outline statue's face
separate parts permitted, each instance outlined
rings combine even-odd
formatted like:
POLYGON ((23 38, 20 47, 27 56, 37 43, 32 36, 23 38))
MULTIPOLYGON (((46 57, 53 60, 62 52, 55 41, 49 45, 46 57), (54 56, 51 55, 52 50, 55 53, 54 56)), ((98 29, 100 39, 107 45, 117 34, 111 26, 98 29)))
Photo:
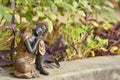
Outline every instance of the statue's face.
POLYGON ((35 25, 33 30, 36 35, 38 36, 42 35, 43 37, 44 35, 47 31, 48 30, 46 25, 44 24, 37 24, 35 25))

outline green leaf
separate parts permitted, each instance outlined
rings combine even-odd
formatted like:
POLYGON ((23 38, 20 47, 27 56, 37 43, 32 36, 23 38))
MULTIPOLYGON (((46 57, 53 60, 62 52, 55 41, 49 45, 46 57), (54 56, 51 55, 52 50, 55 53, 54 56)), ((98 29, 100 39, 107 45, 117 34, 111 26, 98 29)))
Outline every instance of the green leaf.
POLYGON ((12 15, 11 13, 13 13, 13 10, 10 8, 6 7, 2 5, 0 7, 0 18, 2 18, 2 17, 8 21, 11 21, 12 15))
POLYGON ((27 21, 31 21, 33 16, 31 12, 29 11, 28 11, 24 14, 25 13, 20 14, 20 17, 23 17, 27 19, 27 21))
POLYGON ((26 0, 17 0, 16 2, 19 4, 26 4, 26 0))
POLYGON ((113 26, 112 25, 108 23, 105 23, 101 26, 106 30, 108 30, 113 28, 113 26))
POLYGON ((68 3, 64 3, 66 2, 62 3, 57 5, 61 7, 62 7, 62 8, 71 12, 74 12, 75 10, 75 8, 73 6, 68 3))
POLYGON ((52 4, 51 6, 51 10, 54 14, 58 9, 57 6, 54 4, 52 4))
POLYGON ((64 1, 62 0, 54 0, 54 3, 62 3, 64 1))
POLYGON ((120 2, 120 0, 116 0, 114 1, 120 2))
POLYGON ((93 36, 91 35, 89 35, 87 39, 87 45, 88 47, 93 49, 94 48, 97 46, 95 41, 93 40, 93 36))
POLYGON ((111 8, 106 6, 102 6, 102 8, 105 12, 109 12, 110 13, 114 12, 112 8, 111 10, 111 8))
POLYGON ((81 8, 85 10, 87 12, 92 12, 91 6, 90 6, 88 1, 86 0, 79 0, 79 5, 81 5, 81 8))
POLYGON ((44 13, 40 11, 38 11, 36 12, 39 17, 45 17, 44 13))
POLYGON ((45 5, 49 6, 53 4, 53 0, 41 0, 41 3, 45 5))
POLYGON ((91 51, 92 58, 93 57, 95 57, 95 55, 94 51, 91 51))
POLYGON ((88 31, 92 29, 94 27, 92 26, 83 26, 83 29, 86 31, 88 31))
POLYGON ((0 12, 0 20, 1 20, 3 16, 0 12))
POLYGON ((73 3, 74 8, 77 8, 78 6, 78 4, 75 0, 73 3))
POLYGON ((53 21, 54 21, 58 18, 57 17, 56 15, 52 13, 47 13, 49 14, 45 14, 53 21))
POLYGON ((85 17, 86 16, 84 11, 82 10, 78 10, 79 15, 85 17))
POLYGON ((10 14, 3 13, 5 14, 3 15, 6 20, 10 22, 12 18, 12 15, 10 14))
POLYGON ((7 8, 5 11, 5 13, 13 13, 13 10, 11 8, 7 8))
POLYGON ((95 5, 94 7, 99 10, 101 10, 101 6, 99 5, 95 5))
POLYGON ((111 2, 106 0, 104 3, 108 6, 112 8, 114 8, 113 2, 112 4, 111 2))
POLYGON ((97 43, 98 47, 101 47, 105 45, 108 45, 108 40, 107 39, 103 39, 98 36, 97 36, 94 38, 98 41, 98 45, 97 43))
POLYGON ((91 21, 92 25, 96 27, 100 26, 99 25, 97 22, 93 21, 91 21))
POLYGON ((47 18, 43 21, 45 21, 49 24, 48 31, 51 33, 53 30, 53 25, 52 21, 48 18, 47 18))
POLYGON ((71 34, 72 37, 74 38, 78 38, 80 34, 80 29, 78 28, 74 28, 76 29, 72 29, 71 34))
POLYGON ((115 15, 117 14, 109 14, 103 18, 109 22, 115 22, 120 21, 120 18, 115 15))

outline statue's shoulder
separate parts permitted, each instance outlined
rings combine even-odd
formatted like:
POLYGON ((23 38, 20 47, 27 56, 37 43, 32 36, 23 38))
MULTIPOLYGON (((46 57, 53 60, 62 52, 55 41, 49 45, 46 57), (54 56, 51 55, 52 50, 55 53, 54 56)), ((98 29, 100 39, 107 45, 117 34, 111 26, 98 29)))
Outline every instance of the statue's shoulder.
POLYGON ((31 36, 31 32, 24 32, 22 35, 22 37, 23 41, 24 41, 30 37, 31 36))

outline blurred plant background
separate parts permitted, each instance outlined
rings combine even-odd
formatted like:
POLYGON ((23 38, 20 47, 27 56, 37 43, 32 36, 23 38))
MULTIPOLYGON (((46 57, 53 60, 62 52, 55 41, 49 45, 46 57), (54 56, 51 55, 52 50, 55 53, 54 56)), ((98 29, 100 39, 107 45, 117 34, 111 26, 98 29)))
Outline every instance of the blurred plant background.
MULTIPOLYGON (((9 49, 11 45, 12 40, 15 38, 15 45, 16 47, 19 42, 20 38, 19 37, 19 31, 25 27, 29 29, 37 22, 39 22, 44 21, 48 23, 49 27, 49 31, 45 37, 45 39, 46 43, 50 46, 54 45, 53 44, 60 35, 63 35, 66 41, 65 45, 68 47, 65 52, 66 56, 65 60, 70 60, 83 58, 90 57, 100 56, 111 55, 120 54, 120 0, 0 0, 0 50, 2 50, 9 49), (12 35, 12 31, 10 27, 11 24, 13 24, 12 29, 14 29, 15 35, 12 35), (10 29, 6 28, 4 28, 8 26, 10 29)), ((10 54, 3 57, 5 57, 10 58, 10 54)))

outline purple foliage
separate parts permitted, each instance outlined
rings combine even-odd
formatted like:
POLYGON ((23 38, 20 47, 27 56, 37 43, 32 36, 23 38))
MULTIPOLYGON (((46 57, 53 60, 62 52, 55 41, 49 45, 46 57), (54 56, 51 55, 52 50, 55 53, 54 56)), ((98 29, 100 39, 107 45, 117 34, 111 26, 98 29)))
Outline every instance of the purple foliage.
MULTIPOLYGON (((4 55, 6 54, 10 54, 11 59, 12 61, 0 61, 0 66, 7 65, 11 63, 12 63, 13 59, 14 61, 14 53, 13 55, 14 51, 18 48, 15 48, 15 34, 16 36, 15 31, 15 26, 14 21, 15 23, 15 18, 14 13, 12 16, 11 23, 0 27, 0 30, 5 28, 6 29, 11 29, 14 36, 13 40, 12 41, 10 46, 10 50, 0 50, 0 59, 5 60, 6 60, 4 55)), ((10 2, 10 0, 8 0, 8 1, 7 5, 11 5, 12 9, 15 10, 15 1, 10 2)))
POLYGON ((15 29, 15 25, 13 24, 6 24, 8 25, 1 26, 0 29, 7 28, 5 29, 10 29, 14 30, 15 29))
POLYGON ((120 46, 120 22, 117 22, 114 26, 114 27, 110 32, 110 38, 107 39, 109 39, 109 43, 112 43, 113 45, 120 46))
MULTIPOLYGON (((7 65, 7 62, 4 62, 9 60, 5 59, 5 55, 8 54, 10 54, 11 59, 13 62, 14 58, 13 56, 15 55, 13 54, 16 49, 15 47, 14 49, 15 43, 15 37, 14 37, 11 43, 10 48, 11 49, 5 50, 0 50, 0 60, 3 60, 1 61, 0 62, 0 64, 5 65, 3 64, 7 65)), ((11 29, 14 36, 15 36, 15 26, 12 22, 11 24, 8 24, 0 27, 0 31, 2 29, 11 29)))
POLYGON ((11 23, 0 27, 0 31, 2 29, 11 29, 14 35, 15 35, 15 24, 11 23))
MULTIPOLYGON (((50 63, 51 63, 51 62, 56 64, 58 68, 60 65, 58 61, 58 60, 66 57, 64 53, 63 53, 67 48, 65 45, 65 41, 62 35, 61 35, 53 45, 54 46, 50 47, 46 44, 45 45, 46 49, 46 53, 43 57, 43 60, 42 61, 45 66, 51 68, 53 68, 51 64, 47 64, 50 63), (59 59, 57 56, 56 56, 54 55, 60 55, 59 59), (60 43, 62 43, 62 46, 60 46, 60 43)), ((14 37, 12 41, 11 44, 10 49, 8 50, 0 50, 0 60, 2 60, 5 62, 5 59, 7 61, 4 56, 4 55, 9 54, 10 54, 11 59, 13 62, 14 58, 14 53, 13 55, 14 51, 16 51, 17 48, 15 48, 15 38, 16 37, 14 37)), ((15 36, 15 29, 15 25, 11 23, 12 24, 3 25, 5 26, 0 27, 0 29, 11 29, 13 31, 13 35, 15 36)), ((0 63, 2 63, 3 65, 2 61, 0 61, 0 63)), ((5 65, 7 64, 6 62, 5 65)))
POLYGON ((59 61, 58 63, 59 58, 54 55, 58 54, 62 57, 60 58, 64 58, 65 56, 65 54, 63 53, 67 48, 64 43, 66 43, 63 41, 65 41, 63 37, 64 36, 60 36, 57 40, 53 45, 54 46, 50 47, 46 44, 45 45, 46 49, 46 53, 43 57, 43 60, 42 61, 46 67, 53 68, 51 65, 47 64, 47 62, 50 62, 55 63, 59 68, 60 66, 59 61), (62 42, 63 43, 63 47, 60 47, 60 43, 62 42))
POLYGON ((14 55, 15 43, 15 37, 14 37, 11 43, 10 49, 14 51, 10 53, 11 59, 12 60, 14 60, 14 55))

